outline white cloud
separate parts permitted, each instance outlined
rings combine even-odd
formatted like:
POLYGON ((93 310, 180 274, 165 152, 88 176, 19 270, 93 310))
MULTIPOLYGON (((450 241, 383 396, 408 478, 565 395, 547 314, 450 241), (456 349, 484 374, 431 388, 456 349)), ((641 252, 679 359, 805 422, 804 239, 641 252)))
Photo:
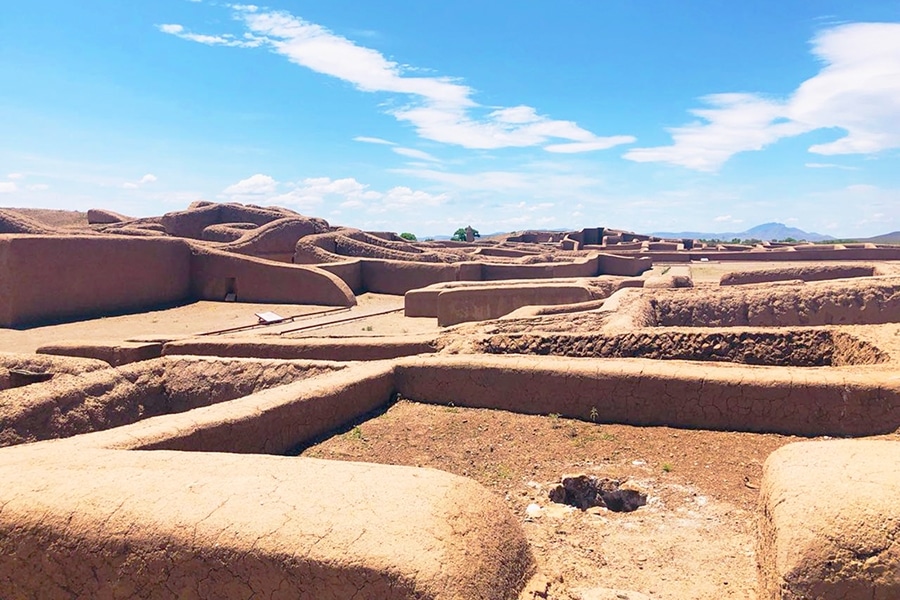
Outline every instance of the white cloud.
POLYGON ((18 188, 15 182, 10 181, 4 182, 0 181, 0 193, 12 193, 18 191, 18 188))
POLYGON ((736 153, 761 149, 781 139, 820 129, 835 128, 844 132, 836 141, 810 146, 809 152, 827 155, 846 154, 869 154, 900 146, 900 23, 853 23, 821 31, 812 41, 812 51, 825 65, 818 74, 804 82, 786 99, 768 98, 760 94, 714 94, 702 98, 709 108, 690 110, 700 120, 671 130, 673 145, 632 149, 624 155, 627 159, 639 162, 664 162, 703 171, 714 171, 736 153))
POLYGON ((419 160, 422 160, 430 162, 442 162, 441 160, 426 152, 416 149, 401 147, 393 147, 392 150, 396 153, 400 155, 419 160))
MULTIPOLYGON (((487 109, 473 100, 474 90, 456 79, 434 76, 427 77, 410 75, 418 70, 388 59, 376 50, 361 46, 318 25, 283 11, 263 10, 232 4, 236 18, 249 29, 242 40, 230 34, 205 35, 188 32, 182 25, 168 24, 157 26, 161 32, 208 45, 251 47, 264 45, 297 65, 346 81, 362 91, 400 94, 408 98, 408 105, 389 111, 397 120, 411 124, 419 135, 426 139, 473 149, 540 146, 555 140, 565 140, 576 144, 550 144, 549 151, 573 153, 598 150, 635 141, 632 136, 600 137, 573 122, 556 120, 538 114, 534 108, 522 105, 513 107, 487 109)), ((372 138, 355 139, 375 143, 372 138)))
POLYGON ((366 143, 386 145, 396 145, 395 143, 390 141, 375 137, 362 136, 358 136, 353 138, 354 142, 355 141, 366 143))
POLYGON ((714 219, 715 222, 728 222, 732 220, 732 216, 730 215, 724 215, 716 217, 714 219))
POLYGON ((234 47, 253 48, 261 46, 263 41, 251 36, 241 40, 230 34, 212 35, 197 34, 186 31, 182 25, 178 24, 162 24, 157 26, 159 31, 190 41, 212 46, 221 46, 234 47))
POLYGON ((32 191, 44 191, 50 188, 50 186, 46 184, 31 184, 26 187, 27 190, 32 191))
POLYGON ((377 191, 351 177, 338 179, 326 177, 307 178, 300 181, 281 184, 269 176, 258 174, 226 188, 224 193, 233 199, 251 197, 255 200, 299 209, 303 211, 320 211, 325 205, 345 208, 364 209, 368 214, 413 207, 431 207, 440 205, 449 199, 448 194, 434 194, 401 186, 394 187, 385 192, 377 191))
POLYGON ((139 188, 146 184, 156 182, 157 178, 154 174, 148 173, 141 177, 139 180, 126 182, 121 184, 122 189, 134 190, 139 188))
POLYGON ((22 179, 26 176, 22 173, 11 173, 7 175, 7 178, 11 180, 17 180, 22 179))
POLYGON ((628 144, 637 140, 632 136, 611 136, 598 141, 590 142, 578 142, 559 144, 553 144, 545 146, 544 149, 550 152, 559 153, 574 153, 585 152, 608 149, 617 145, 628 144))
POLYGON ((810 168, 830 168, 844 170, 858 170, 858 167, 849 166, 830 163, 824 163, 808 162, 810 163, 805 163, 805 167, 810 168))
POLYGON ((268 175, 260 174, 255 174, 248 178, 242 180, 224 189, 223 194, 231 196, 248 196, 261 195, 274 193, 277 188, 277 181, 268 175))

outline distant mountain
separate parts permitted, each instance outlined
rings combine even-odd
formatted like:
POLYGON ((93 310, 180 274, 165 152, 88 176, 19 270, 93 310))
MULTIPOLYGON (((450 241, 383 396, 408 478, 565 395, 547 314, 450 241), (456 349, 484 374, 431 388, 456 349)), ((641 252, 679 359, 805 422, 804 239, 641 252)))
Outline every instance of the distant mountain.
POLYGON ((880 244, 900 244, 900 231, 895 231, 893 232, 884 234, 868 238, 863 238, 856 241, 880 244))
POLYGON ((813 232, 807 232, 797 228, 787 226, 781 223, 765 223, 742 232, 722 232, 718 233, 702 232, 655 232, 650 235, 665 238, 712 239, 718 239, 729 241, 735 238, 743 239, 757 239, 765 241, 774 240, 781 240, 789 238, 814 242, 831 240, 833 237, 813 232))

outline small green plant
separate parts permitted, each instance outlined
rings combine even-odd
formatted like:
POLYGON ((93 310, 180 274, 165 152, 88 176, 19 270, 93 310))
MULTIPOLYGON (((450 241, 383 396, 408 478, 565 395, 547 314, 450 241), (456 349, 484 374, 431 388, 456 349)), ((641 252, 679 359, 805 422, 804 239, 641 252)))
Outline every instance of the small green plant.
POLYGON ((614 441, 616 440, 616 436, 612 434, 604 432, 601 436, 601 439, 605 441, 614 441))
POLYGON ((662 464, 662 470, 667 473, 671 472, 673 468, 671 464, 667 462, 662 464))
POLYGON ((498 464, 495 471, 497 478, 502 479, 510 479, 512 476, 512 472, 510 468, 503 464, 498 464))
POLYGON ((549 413, 548 417, 551 423, 551 428, 556 429, 561 428, 560 420, 561 416, 560 413, 549 413))
POLYGON ((453 413, 457 413, 460 411, 459 410, 451 400, 444 409, 447 412, 453 413))
POLYGON ((350 431, 348 431, 345 435, 348 439, 356 441, 365 441, 361 428, 358 425, 353 427, 350 431))
POLYGON ((590 419, 592 422, 596 422, 599 413, 598 412, 597 408, 594 406, 595 407, 591 407, 589 414, 590 419))
POLYGON ((405 240, 410 241, 417 241, 417 239, 415 235, 411 233, 407 232, 404 232, 399 234, 399 238, 400 237, 405 240))

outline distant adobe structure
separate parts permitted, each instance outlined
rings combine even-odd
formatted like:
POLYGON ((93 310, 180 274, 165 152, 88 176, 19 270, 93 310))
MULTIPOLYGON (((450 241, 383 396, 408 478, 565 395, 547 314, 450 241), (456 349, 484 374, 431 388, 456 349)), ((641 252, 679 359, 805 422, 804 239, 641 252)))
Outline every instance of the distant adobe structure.
POLYGON ((20 284, 0 291, 0 326, 19 326, 33 323, 139 310, 200 299, 306 303, 347 306, 355 303, 354 294, 370 291, 395 295, 439 282, 596 276, 602 274, 634 276, 652 267, 647 257, 619 257, 589 251, 517 244, 514 249, 498 243, 436 243, 407 241, 395 234, 331 226, 328 222, 280 207, 194 202, 188 209, 148 218, 133 218, 97 208, 88 212, 88 225, 80 229, 57 229, 11 210, 0 211, 0 276, 20 284))

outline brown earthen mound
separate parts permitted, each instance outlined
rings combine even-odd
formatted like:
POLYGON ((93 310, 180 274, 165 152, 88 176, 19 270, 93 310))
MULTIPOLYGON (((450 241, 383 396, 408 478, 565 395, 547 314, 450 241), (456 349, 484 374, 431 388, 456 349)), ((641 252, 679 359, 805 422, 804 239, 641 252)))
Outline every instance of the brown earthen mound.
POLYGON ((0 208, 0 234, 35 234, 40 235, 57 234, 60 232, 57 228, 46 225, 37 220, 24 215, 16 211, 0 208))
POLYGON ((211 225, 203 229, 201 239, 206 241, 223 242, 227 243, 232 242, 242 237, 250 230, 256 229, 258 225, 251 223, 230 223, 226 224, 217 224, 211 225))
POLYGON ((88 210, 87 214, 88 224, 107 224, 120 223, 135 220, 132 218, 110 210, 93 208, 88 210))
POLYGON ((297 241, 309 235, 320 233, 328 229, 327 223, 323 223, 320 219, 292 216, 275 220, 247 231, 243 231, 241 236, 224 247, 227 251, 279 260, 291 263, 297 241))

